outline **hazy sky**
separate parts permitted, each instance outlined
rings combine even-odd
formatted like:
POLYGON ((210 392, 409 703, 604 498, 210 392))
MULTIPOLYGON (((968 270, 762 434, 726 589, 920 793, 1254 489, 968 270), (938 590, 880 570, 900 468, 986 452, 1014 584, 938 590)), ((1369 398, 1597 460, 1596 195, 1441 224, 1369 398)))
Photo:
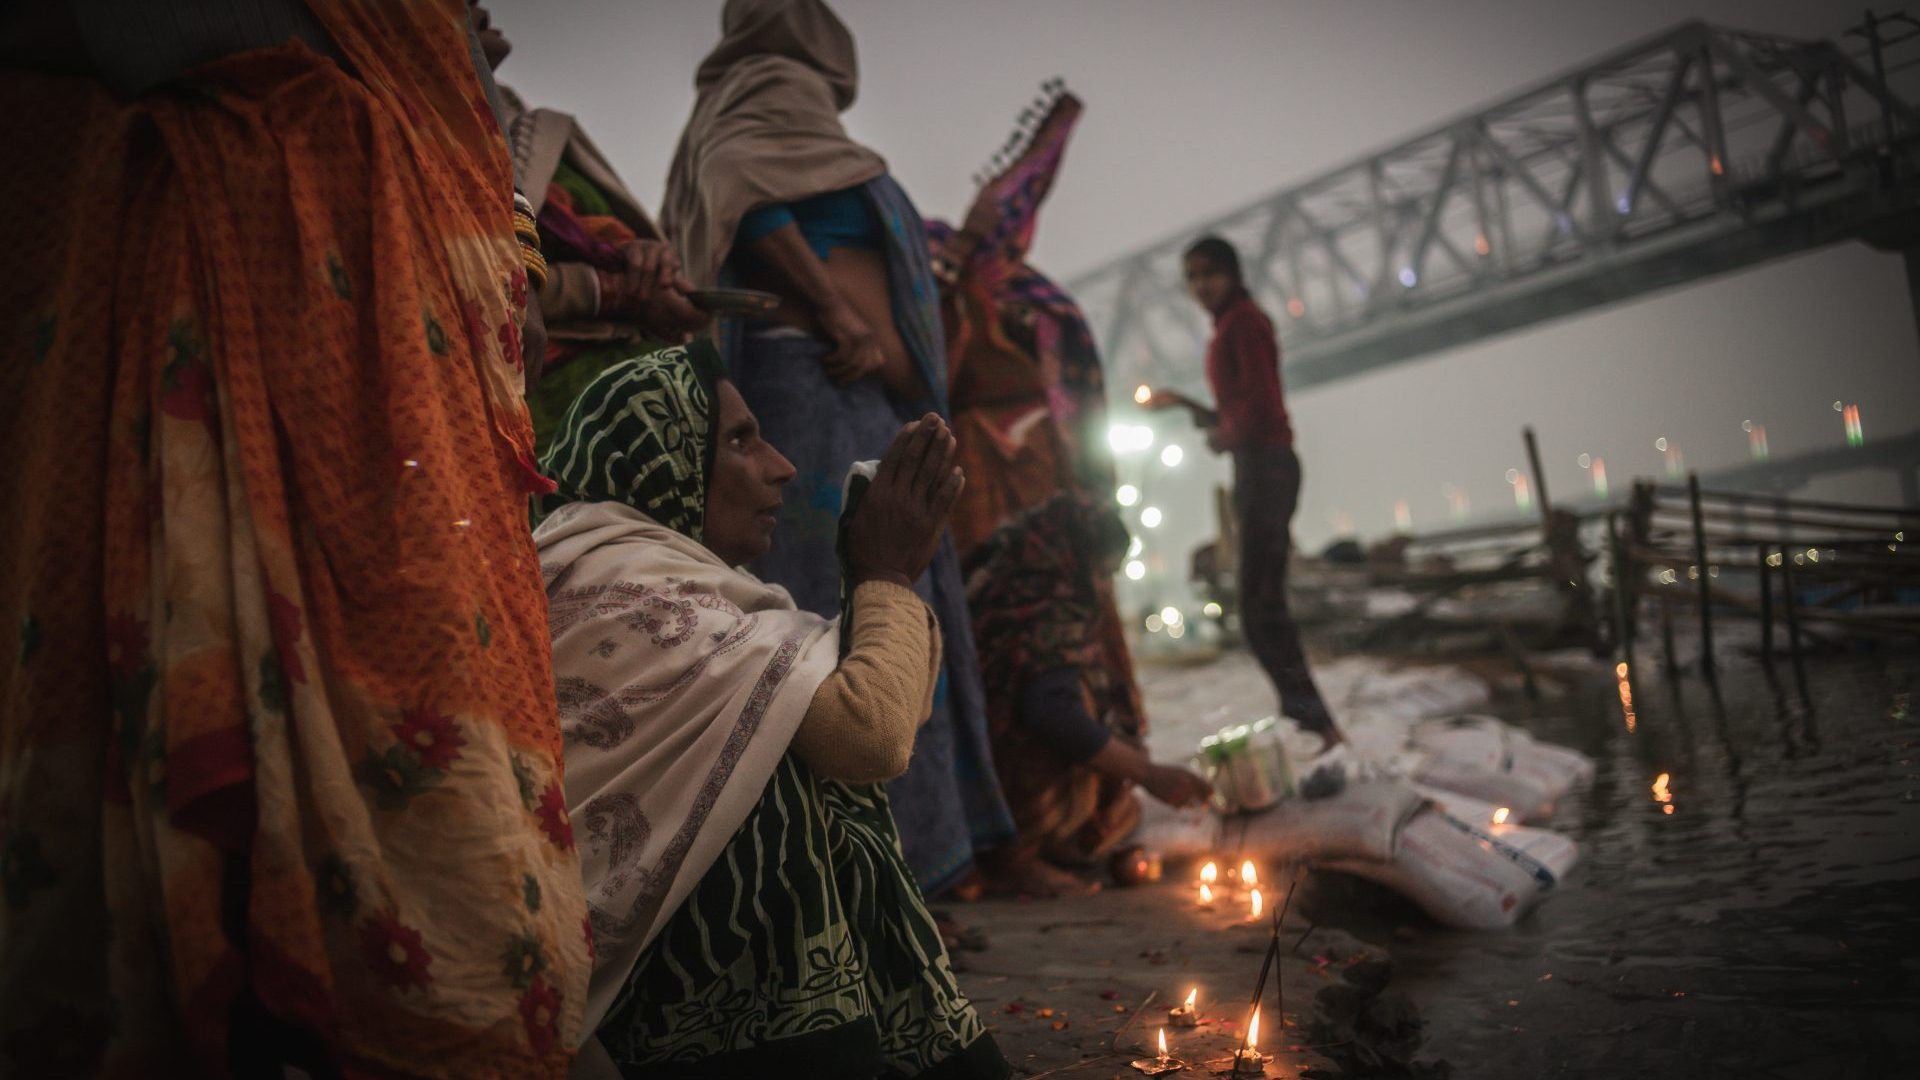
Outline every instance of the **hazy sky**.
MULTIPOLYGON (((1041 80, 1060 74, 1089 105, 1042 218, 1033 261, 1062 279, 1620 45, 1688 18, 1796 36, 1835 37, 1860 5, 1820 0, 1494 0, 1295 2, 1191 0, 843 0, 834 4, 859 39, 863 90, 847 121, 854 135, 880 151, 927 216, 957 216, 972 191, 969 178, 1000 143, 1041 80)), ((1615 484, 1662 467, 1651 440, 1665 434, 1702 470, 1745 460, 1744 419, 1765 423, 1775 457, 1842 442, 1834 398, 1861 402, 1867 438, 1920 428, 1920 352, 1899 258, 1854 245, 1802 256, 1302 393, 1291 399, 1307 481, 1296 532, 1309 545, 1325 540, 1337 511, 1370 536, 1388 531, 1395 499, 1407 499, 1418 527, 1445 521, 1444 484, 1464 486, 1476 513, 1512 503, 1503 472, 1523 463, 1517 429, 1530 421, 1541 431, 1550 487, 1570 493, 1586 480, 1573 459, 1583 451, 1604 456, 1615 484)), ((691 72, 718 35, 719 0, 494 2, 488 6, 517 48, 499 74, 531 103, 575 112, 645 202, 656 207, 665 169, 692 98, 691 72)), ((1183 563, 1187 532, 1205 534, 1207 464, 1190 437, 1186 462, 1176 476, 1152 464, 1145 477, 1187 529, 1160 538, 1170 559, 1183 563)), ((1846 494, 1893 502, 1891 480, 1839 485, 1846 494)))

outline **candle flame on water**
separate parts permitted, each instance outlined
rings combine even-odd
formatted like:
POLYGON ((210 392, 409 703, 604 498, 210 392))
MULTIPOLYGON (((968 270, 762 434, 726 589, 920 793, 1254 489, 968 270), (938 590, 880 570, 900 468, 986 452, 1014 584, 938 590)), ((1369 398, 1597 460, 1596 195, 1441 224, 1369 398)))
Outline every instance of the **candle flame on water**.
POLYGON ((1249 859, 1241 863, 1240 874, 1243 883, 1250 887, 1257 884, 1257 875, 1255 866, 1249 859))

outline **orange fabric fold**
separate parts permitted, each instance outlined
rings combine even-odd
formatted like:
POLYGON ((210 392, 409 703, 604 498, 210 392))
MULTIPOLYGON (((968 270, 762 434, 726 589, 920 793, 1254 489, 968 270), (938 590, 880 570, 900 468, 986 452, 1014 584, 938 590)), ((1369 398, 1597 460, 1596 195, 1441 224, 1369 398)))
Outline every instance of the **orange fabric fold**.
POLYGON ((234 1012, 304 1032, 326 1062, 354 1076, 562 1076, 578 1041, 590 961, 579 867, 564 806, 542 583, 525 516, 533 435, 523 400, 518 324, 527 289, 510 226, 511 167, 468 57, 461 3, 313 2, 344 63, 293 45, 234 56, 192 73, 191 89, 120 104, 90 81, 0 74, 0 103, 32 150, 0 172, 10 250, 34 253, 47 272, 1 277, 0 502, 19 515, 0 541, 0 1074, 25 1076, 225 1075, 232 1046, 268 1037, 234 1012))

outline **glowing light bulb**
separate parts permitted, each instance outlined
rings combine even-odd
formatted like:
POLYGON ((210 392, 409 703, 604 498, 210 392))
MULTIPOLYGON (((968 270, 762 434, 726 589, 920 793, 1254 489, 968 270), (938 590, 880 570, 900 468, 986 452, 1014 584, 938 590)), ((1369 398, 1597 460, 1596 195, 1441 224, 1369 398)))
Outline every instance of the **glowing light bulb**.
POLYGON ((1183 460, 1184 454, 1183 448, 1177 444, 1168 444, 1162 451, 1160 459, 1164 467, 1173 468, 1179 466, 1183 460))
POLYGON ((1143 527, 1150 528, 1157 528, 1162 523, 1162 512, 1156 507, 1149 506, 1141 510, 1140 521, 1143 527))
POLYGON ((1146 574, 1146 568, 1144 563, 1137 559, 1128 562, 1125 567, 1125 573, 1128 579, 1136 581, 1143 579, 1146 574))
POLYGON ((1140 490, 1133 485, 1127 484, 1116 489, 1115 498, 1120 505, 1130 507, 1138 503, 1140 498, 1140 490))

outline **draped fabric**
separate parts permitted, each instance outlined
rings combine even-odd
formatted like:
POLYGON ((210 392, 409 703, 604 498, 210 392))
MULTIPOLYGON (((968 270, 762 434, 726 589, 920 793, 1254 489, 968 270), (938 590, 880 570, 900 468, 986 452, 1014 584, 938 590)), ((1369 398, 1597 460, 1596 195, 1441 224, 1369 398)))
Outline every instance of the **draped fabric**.
MULTIPOLYGON (((698 541, 711 468, 713 371, 698 355, 675 349, 612 366, 576 399, 546 460, 567 499, 535 532, 548 585, 557 685, 566 737, 567 799, 584 831, 582 861, 597 953, 587 1016, 627 1076, 871 1076, 889 1068, 912 1076, 1004 1077, 1006 1064, 955 983, 940 938, 902 859, 886 795, 878 786, 822 783, 789 751, 816 695, 840 662, 839 639, 833 620, 797 607, 786 591, 726 565, 698 541)), ((937 651, 920 659, 922 687, 937 651)))
POLYGON ((680 254, 690 280, 701 287, 717 284, 743 217, 754 209, 855 187, 887 171, 882 157, 848 137, 839 117, 855 100, 858 82, 857 60, 851 33, 822 0, 727 0, 722 15, 722 39, 695 73, 696 102, 669 166, 661 222, 680 254))
MULTIPOLYGON (((590 1025, 603 1018, 643 949, 677 911, 761 796, 817 690, 839 661, 833 623, 795 608, 786 592, 726 565, 692 537, 624 501, 568 502, 544 520, 535 534, 545 574, 561 717, 566 735, 567 801, 582 829, 582 862, 595 935, 596 959, 588 1012, 590 1025)), ((704 468, 694 482, 705 488, 704 468)))
POLYGON ((1032 682, 1055 671, 1074 671, 1088 715, 1103 723, 1116 736, 1138 744, 1145 725, 1126 669, 1113 670, 1100 632, 1112 598, 1099 576, 1124 554, 1129 538, 1111 505, 1063 492, 1008 519, 967 557, 967 587, 990 705, 989 714, 996 766, 1020 832, 1020 844, 1086 855, 1100 852, 1129 831, 1138 806, 1127 784, 1106 779, 1089 768, 1063 760, 1019 716, 1019 704, 1032 682))
POLYGON ((0 1073, 24 1076, 222 1074, 290 1052, 311 1071, 448 1077, 563 1076, 579 1038, 590 960, 580 869, 565 803, 541 584, 526 521, 526 493, 536 489, 517 331, 526 288, 511 227, 508 153, 470 61, 462 4, 312 0, 342 62, 295 44, 232 56, 193 71, 190 86, 123 105, 89 81, 0 73, 0 103, 31 150, 0 172, 10 250, 34 252, 42 271, 0 280, 0 339, 12 344, 0 381, 0 501, 14 517, 0 544, 0 1073))
POLYGON ((1000 1078, 1010 1072, 994 1040, 960 990, 938 932, 902 859, 887 795, 882 787, 821 780, 790 753, 780 762, 760 799, 707 874, 638 963, 599 1037, 627 1076, 638 1077, 725 1076, 839 1080, 844 1077, 1000 1078))
POLYGON ((589 382, 571 402, 541 460, 558 487, 548 503, 607 501, 624 503, 698 543, 703 536, 707 491, 717 444, 715 433, 719 360, 709 344, 700 342, 688 347, 670 347, 609 365, 589 382))
MULTIPOLYGON (((729 370, 743 397, 760 420, 763 437, 793 462, 797 472, 787 491, 772 549, 753 564, 757 575, 788 588, 800 608, 831 618, 841 605, 837 537, 844 475, 853 462, 881 458, 911 411, 893 401, 876 378, 840 387, 827 378, 819 362, 831 348, 823 342, 799 336, 766 337, 744 334, 729 370)), ((936 614, 946 646, 945 667, 931 718, 919 731, 907 773, 888 785, 906 856, 922 889, 933 896, 963 878, 972 866, 974 850, 1010 839, 1014 829, 995 776, 986 727, 985 696, 980 683, 956 550, 946 540, 914 590, 936 614)))

